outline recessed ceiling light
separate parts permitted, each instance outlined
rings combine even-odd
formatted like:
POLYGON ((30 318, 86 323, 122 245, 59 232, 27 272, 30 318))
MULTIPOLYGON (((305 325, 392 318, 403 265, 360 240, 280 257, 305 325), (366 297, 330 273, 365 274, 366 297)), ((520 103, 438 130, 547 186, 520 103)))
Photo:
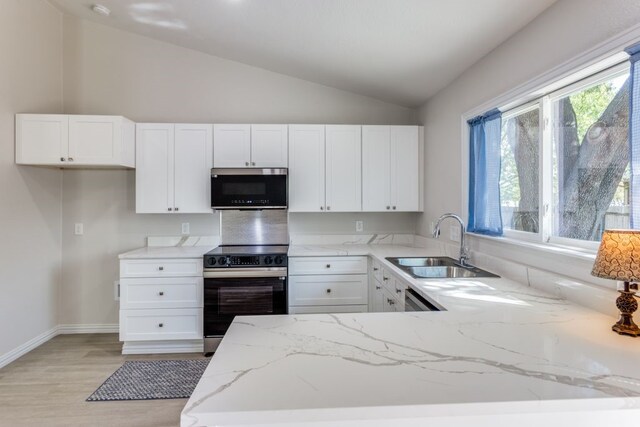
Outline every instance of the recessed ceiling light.
POLYGON ((103 16, 109 16, 111 12, 110 9, 103 5, 99 4, 94 4, 92 7, 93 12, 103 16))

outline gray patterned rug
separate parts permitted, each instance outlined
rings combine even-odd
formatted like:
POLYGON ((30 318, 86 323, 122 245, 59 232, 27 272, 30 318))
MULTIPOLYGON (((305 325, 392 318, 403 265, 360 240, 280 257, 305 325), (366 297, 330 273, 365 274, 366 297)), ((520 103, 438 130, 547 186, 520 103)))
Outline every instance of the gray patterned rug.
POLYGON ((197 359, 195 360, 161 360, 139 361, 127 361, 100 386, 86 401, 140 400, 189 398, 211 359, 197 359))

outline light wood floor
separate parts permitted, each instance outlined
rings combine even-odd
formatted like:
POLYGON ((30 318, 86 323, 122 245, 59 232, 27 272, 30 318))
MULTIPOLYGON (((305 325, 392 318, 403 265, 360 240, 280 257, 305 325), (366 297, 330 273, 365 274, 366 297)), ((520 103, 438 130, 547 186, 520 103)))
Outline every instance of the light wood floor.
POLYGON ((179 426, 180 412, 186 403, 186 399, 104 402, 88 402, 84 400, 127 360, 201 358, 203 354, 182 354, 122 356, 117 334, 85 334, 81 335, 60 335, 8 365, 0 370, 0 426, 179 426))

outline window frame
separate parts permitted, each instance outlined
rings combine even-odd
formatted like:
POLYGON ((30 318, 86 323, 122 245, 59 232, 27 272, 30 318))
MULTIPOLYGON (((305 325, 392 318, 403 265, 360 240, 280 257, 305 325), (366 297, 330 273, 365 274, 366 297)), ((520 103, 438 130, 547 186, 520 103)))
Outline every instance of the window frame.
MULTIPOLYGON (((540 110, 539 173, 539 228, 538 233, 527 232, 509 229, 504 229, 503 234, 506 239, 572 249, 582 252, 596 253, 600 242, 553 236, 553 158, 554 132, 556 124, 553 120, 553 105, 555 101, 588 88, 594 85, 602 83, 630 72, 628 57, 622 58, 618 55, 614 55, 620 60, 616 63, 585 75, 585 67, 563 78, 554 81, 535 93, 535 97, 529 96, 526 101, 518 104, 514 101, 504 103, 500 109, 503 121, 536 108, 540 110), (559 82, 563 83, 562 87, 557 87, 559 82)), ((463 171, 463 182, 468 182, 469 172, 468 163, 463 171)), ((463 206, 468 206, 468 193, 463 199, 463 206)), ((468 127, 463 134, 468 142, 468 127)), ((489 237, 493 239, 501 239, 494 237, 489 237)), ((465 125, 467 120, 462 120, 465 125)))

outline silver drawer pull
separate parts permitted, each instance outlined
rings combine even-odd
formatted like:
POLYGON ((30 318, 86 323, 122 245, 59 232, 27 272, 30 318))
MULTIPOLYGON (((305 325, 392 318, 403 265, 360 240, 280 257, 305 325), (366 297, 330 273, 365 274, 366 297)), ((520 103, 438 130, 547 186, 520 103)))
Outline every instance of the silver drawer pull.
POLYGON ((376 267, 375 268, 374 266, 373 271, 377 271, 380 269, 376 267))
POLYGON ((176 212, 180 210, 179 209, 178 207, 174 207, 176 208, 174 209, 176 212))
POLYGON ((251 165, 254 166, 257 164, 254 162, 252 162, 251 165))
POLYGON ((249 162, 245 162, 245 166, 249 166, 249 162))
POLYGON ((64 162, 65 160, 64 156, 63 158, 62 156, 60 159, 61 162, 64 162))
POLYGON ((389 278, 388 277, 384 277, 383 275, 383 281, 387 281, 389 278))
POLYGON ((390 206, 386 206, 386 209, 389 210, 390 208, 390 206))
POLYGON ((331 289, 330 288, 325 291, 329 294, 330 292, 331 294, 331 289))
POLYGON ((322 206, 321 205, 320 210, 324 210, 324 207, 322 206))
POLYGON ((170 207, 168 207, 168 211, 172 211, 173 209, 170 207))
POLYGON ((326 268, 331 268, 331 266, 332 265, 328 264, 327 263, 326 268))
POLYGON ((381 287, 376 285, 375 289, 376 287, 376 290, 380 290, 381 288, 381 287))
POLYGON ((393 300, 389 300, 389 304, 392 305, 396 304, 395 303, 395 301, 393 300))
POLYGON ((393 206, 392 209, 395 210, 396 210, 396 206, 393 206))
POLYGON ((158 326, 158 327, 162 328, 164 326, 163 323, 159 323, 158 326))
POLYGON ((330 206, 327 206, 327 210, 329 211, 331 209, 330 206))
POLYGON ((402 291, 401 289, 396 288, 396 293, 400 294, 402 291))
POLYGON ((164 269, 164 267, 163 266, 159 266, 158 269, 159 271, 163 271, 164 269))
POLYGON ((161 290, 159 293, 159 296, 163 296, 164 294, 163 290, 162 292, 161 290))
POLYGON ((70 158, 69 156, 68 161, 72 161, 71 162, 75 160, 71 157, 70 158))

